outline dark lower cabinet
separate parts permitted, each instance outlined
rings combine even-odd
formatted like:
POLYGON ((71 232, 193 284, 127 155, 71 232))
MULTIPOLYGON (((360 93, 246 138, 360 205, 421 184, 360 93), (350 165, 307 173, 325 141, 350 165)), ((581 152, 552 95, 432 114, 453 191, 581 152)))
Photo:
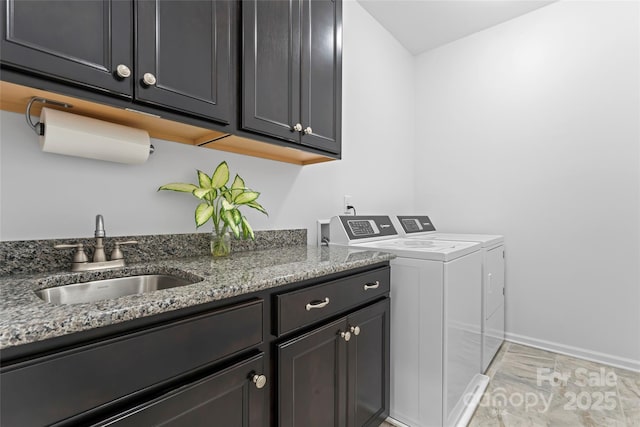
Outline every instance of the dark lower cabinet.
POLYGON ((389 408, 389 365, 390 339, 389 298, 385 300, 361 310, 348 317, 349 329, 353 334, 347 346, 348 356, 348 394, 351 398, 348 405, 348 426, 377 426, 381 421, 381 417, 386 418, 389 408))
POLYGON ((0 396, 2 400, 0 423, 3 427, 15 427, 49 425, 64 422, 86 425, 85 419, 97 408, 104 411, 119 401, 148 393, 153 388, 164 387, 182 377, 193 376, 199 370, 231 356, 254 350, 262 342, 263 300, 253 299, 247 301, 134 332, 42 356, 29 360, 3 366, 0 371, 0 396))
POLYGON ((109 326, 102 330, 64 336, 56 345, 41 343, 3 360, 0 369, 0 426, 5 427, 46 426, 158 426, 189 427, 209 426, 242 427, 377 427, 389 413, 389 297, 390 269, 388 265, 377 265, 372 268, 334 275, 330 279, 306 281, 256 292, 231 301, 216 301, 206 305, 109 326))
POLYGON ((388 414, 389 400, 389 299, 387 298, 345 317, 278 345, 278 417, 280 427, 351 427, 378 426, 388 414))
POLYGON ((278 383, 279 427, 292 427, 296 426, 317 427, 330 426, 341 427, 346 426, 346 408, 347 400, 346 387, 347 381, 346 342, 341 336, 347 329, 346 319, 341 319, 302 336, 278 345, 278 365, 279 379, 278 383))
POLYGON ((152 401, 96 425, 97 426, 137 427, 144 426, 200 427, 221 426, 267 427, 269 421, 265 397, 267 388, 257 388, 252 378, 265 370, 264 355, 259 355, 166 394, 152 401))

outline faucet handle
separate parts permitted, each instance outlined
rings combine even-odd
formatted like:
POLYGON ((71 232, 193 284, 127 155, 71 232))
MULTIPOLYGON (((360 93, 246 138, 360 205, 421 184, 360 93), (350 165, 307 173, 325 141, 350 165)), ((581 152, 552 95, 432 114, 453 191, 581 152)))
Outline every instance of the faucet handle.
POLYGON ((77 243, 75 244, 59 244, 54 246, 55 249, 71 249, 75 248, 76 250, 73 257, 73 263, 85 263, 89 261, 88 257, 84 249, 84 245, 81 243, 77 243))
POLYGON ((134 240, 128 240, 130 241, 125 241, 115 242, 114 245, 115 245, 113 250, 111 254, 111 258, 112 262, 114 260, 123 259, 124 257, 123 253, 120 248, 120 245, 133 245, 138 244, 138 241, 134 240))

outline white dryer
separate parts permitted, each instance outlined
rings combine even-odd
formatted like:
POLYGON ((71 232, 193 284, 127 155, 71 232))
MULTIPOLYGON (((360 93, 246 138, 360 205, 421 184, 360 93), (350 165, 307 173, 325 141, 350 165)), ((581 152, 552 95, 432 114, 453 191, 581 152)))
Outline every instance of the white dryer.
POLYGON ((504 237, 500 235, 441 233, 436 230, 434 225, 428 216, 394 216, 392 220, 402 235, 408 238, 420 240, 435 240, 477 242, 482 246, 482 334, 482 351, 481 364, 482 372, 485 372, 493 358, 504 341, 505 331, 505 274, 504 237))
POLYGON ((397 257, 391 261, 391 423, 397 421, 412 427, 465 426, 473 413, 488 383, 488 377, 480 374, 481 340, 481 245, 477 243, 434 240, 420 240, 400 238, 389 216, 341 216, 330 219, 330 245, 341 245, 360 250, 374 250, 394 253, 397 257))

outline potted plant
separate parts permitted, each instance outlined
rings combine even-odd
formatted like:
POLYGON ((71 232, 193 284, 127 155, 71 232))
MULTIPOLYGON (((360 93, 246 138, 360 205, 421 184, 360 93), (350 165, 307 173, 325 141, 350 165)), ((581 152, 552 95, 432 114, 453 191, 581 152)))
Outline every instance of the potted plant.
POLYGON ((158 191, 167 190, 190 193, 202 202, 195 208, 195 217, 196 229, 205 224, 211 219, 213 223, 213 232, 211 242, 211 252, 214 257, 226 256, 230 253, 231 247, 229 229, 236 238, 255 238, 254 232, 246 218, 238 209, 242 206, 246 206, 267 214, 267 212, 257 201, 260 194, 246 187, 244 180, 236 174, 231 186, 227 187, 230 176, 228 165, 224 160, 217 167, 211 176, 197 169, 198 185, 187 183, 170 183, 159 187, 158 191))

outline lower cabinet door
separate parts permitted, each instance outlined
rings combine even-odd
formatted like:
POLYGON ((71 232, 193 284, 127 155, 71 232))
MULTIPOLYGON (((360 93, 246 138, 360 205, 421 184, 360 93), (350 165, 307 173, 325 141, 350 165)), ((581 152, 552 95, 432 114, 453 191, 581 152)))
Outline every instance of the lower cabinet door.
POLYGON ((346 332, 346 318, 339 320, 283 343, 277 346, 278 360, 278 426, 283 427, 346 427, 346 380, 347 376, 346 349, 348 343, 342 334, 346 332))
POLYGON ((348 361, 348 427, 378 426, 388 416, 389 408, 389 380, 390 334, 389 311, 389 298, 355 312, 347 318, 351 338, 347 345, 348 361))
POLYGON ((134 427, 147 426, 198 427, 203 426, 256 427, 265 427, 269 425, 266 400, 268 387, 254 376, 264 374, 264 356, 261 354, 200 380, 182 387, 145 404, 110 419, 97 425, 102 426, 134 427))

